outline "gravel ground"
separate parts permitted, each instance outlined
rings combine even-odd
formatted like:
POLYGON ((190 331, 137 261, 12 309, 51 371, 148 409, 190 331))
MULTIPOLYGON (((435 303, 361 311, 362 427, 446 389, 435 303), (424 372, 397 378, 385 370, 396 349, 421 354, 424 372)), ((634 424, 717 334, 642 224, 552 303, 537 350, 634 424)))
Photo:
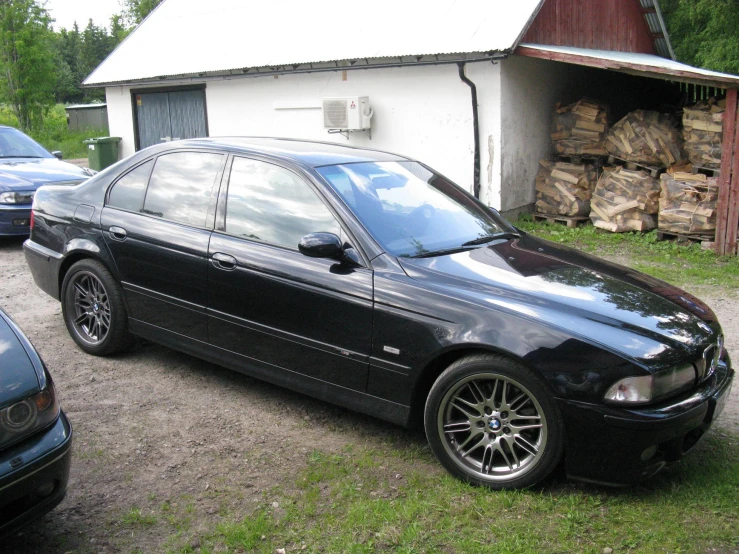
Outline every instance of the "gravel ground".
MULTIPOLYGON (((225 513, 236 520, 266 500, 274 486, 289 492, 309 450, 339 451, 349 445, 366 445, 373 448, 424 448, 425 440, 421 433, 408 431, 244 376, 157 345, 142 343, 123 355, 109 358, 90 357, 75 347, 63 324, 60 304, 40 291, 34 284, 24 261, 21 239, 0 240, 0 304, 30 336, 54 376, 60 402, 74 427, 74 457, 67 498, 54 511, 19 533, 2 539, 2 553, 111 552, 160 551, 213 529, 225 513), (147 508, 160 505, 168 501, 173 515, 171 521, 131 527, 131 510, 138 507, 145 517, 147 508), (176 521, 186 513, 189 524, 182 530, 176 521)), ((726 334, 728 348, 739 358, 739 292, 715 288, 694 291, 716 310, 726 334)), ((714 432, 739 431, 739 386, 735 388, 714 432)), ((399 457, 390 471, 403 474, 410 463, 399 457)), ((425 471, 442 473, 441 467, 430 463, 425 471)))

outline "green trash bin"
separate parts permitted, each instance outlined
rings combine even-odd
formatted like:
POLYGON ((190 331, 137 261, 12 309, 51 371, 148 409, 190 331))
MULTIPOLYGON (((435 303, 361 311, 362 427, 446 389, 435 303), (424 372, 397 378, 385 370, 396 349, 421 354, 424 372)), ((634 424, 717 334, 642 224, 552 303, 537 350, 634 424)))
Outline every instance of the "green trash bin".
POLYGON ((88 159, 89 167, 94 170, 100 171, 110 166, 118 161, 118 145, 122 137, 98 137, 87 139, 83 142, 88 148, 88 159))

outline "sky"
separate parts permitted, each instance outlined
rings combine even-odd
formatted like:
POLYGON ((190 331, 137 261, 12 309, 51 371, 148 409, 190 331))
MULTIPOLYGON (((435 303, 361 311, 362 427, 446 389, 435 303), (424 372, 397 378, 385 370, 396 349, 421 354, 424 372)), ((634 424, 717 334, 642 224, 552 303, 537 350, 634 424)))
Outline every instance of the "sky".
POLYGON ((121 13, 122 11, 119 0, 47 0, 45 6, 52 17, 57 21, 53 24, 55 31, 64 28, 71 29, 76 19, 81 30, 86 26, 91 17, 95 25, 109 28, 110 24, 110 17, 115 13, 121 13))

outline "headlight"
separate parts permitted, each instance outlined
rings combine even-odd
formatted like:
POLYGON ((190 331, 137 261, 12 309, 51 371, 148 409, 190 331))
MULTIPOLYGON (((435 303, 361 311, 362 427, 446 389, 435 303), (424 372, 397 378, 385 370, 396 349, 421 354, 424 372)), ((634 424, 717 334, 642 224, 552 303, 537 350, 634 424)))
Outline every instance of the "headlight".
POLYGON ((690 386, 695 383, 696 375, 694 366, 688 363, 669 370, 646 376, 630 377, 619 380, 610 387, 604 397, 605 401, 628 404, 644 404, 676 393, 690 386))
POLYGON ((0 193, 0 203, 5 204, 28 204, 32 203, 34 196, 34 191, 29 191, 27 192, 4 192, 0 193))
POLYGON ((59 409, 56 399, 53 385, 49 383, 48 387, 37 394, 0 410, 0 449, 16 442, 53 422, 59 414, 59 409))

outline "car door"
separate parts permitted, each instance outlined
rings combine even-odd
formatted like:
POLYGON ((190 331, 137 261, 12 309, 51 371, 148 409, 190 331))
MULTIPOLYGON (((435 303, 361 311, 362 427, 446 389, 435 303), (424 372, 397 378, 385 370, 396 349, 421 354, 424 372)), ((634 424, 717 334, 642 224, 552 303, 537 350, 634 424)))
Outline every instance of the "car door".
POLYGON ((227 156, 221 153, 181 151, 162 154, 141 164, 117 180, 109 191, 101 217, 101 223, 105 240, 119 271, 129 313, 129 319, 132 330, 147 331, 147 325, 189 338, 207 342, 207 263, 208 245, 213 225, 218 188, 227 156))
POLYGON ((292 171, 268 162, 241 157, 233 157, 227 189, 222 190, 217 225, 210 242, 208 271, 209 339, 211 344, 250 359, 357 390, 366 389, 372 326, 372 271, 366 267, 350 268, 331 259, 310 258, 298 252, 298 243, 303 235, 313 232, 342 233, 341 225, 312 185, 292 171))

